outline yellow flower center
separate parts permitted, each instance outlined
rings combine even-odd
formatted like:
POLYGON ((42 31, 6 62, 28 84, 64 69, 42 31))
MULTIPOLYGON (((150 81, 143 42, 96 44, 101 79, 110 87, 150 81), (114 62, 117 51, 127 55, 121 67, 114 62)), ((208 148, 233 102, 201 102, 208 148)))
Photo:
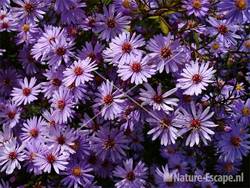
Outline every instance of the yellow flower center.
POLYGON ((220 46, 219 43, 213 43, 212 48, 215 50, 219 49, 220 46))
POLYGON ((79 167, 74 167, 72 170, 72 174, 75 176, 80 176, 81 174, 81 168, 79 167))
POLYGON ((245 41, 244 44, 244 45, 246 48, 250 48, 250 39, 249 39, 245 41))
POLYGON ((24 24, 22 27, 22 28, 24 32, 28 32, 30 29, 30 28, 29 24, 24 24))
POLYGON ((242 110, 243 117, 244 116, 250 116, 250 108, 246 107, 245 106, 242 110))
POLYGON ((131 5, 130 2, 130 0, 123 0, 122 5, 124 8, 129 9, 131 5))
POLYGON ((199 9, 201 8, 201 1, 199 0, 193 0, 192 6, 194 7, 192 8, 199 9))
POLYGON ((235 0, 235 5, 239 10, 243 10, 247 8, 247 1, 245 0, 235 0))
POLYGON ((239 91, 243 90, 244 88, 242 85, 238 84, 236 86, 236 90, 239 91))

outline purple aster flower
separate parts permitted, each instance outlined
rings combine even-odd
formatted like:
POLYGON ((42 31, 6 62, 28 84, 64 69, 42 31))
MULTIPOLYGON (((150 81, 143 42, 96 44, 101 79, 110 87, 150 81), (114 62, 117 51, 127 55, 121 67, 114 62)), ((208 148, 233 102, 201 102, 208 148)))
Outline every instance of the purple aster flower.
POLYGON ((72 187, 77 188, 82 186, 84 187, 88 187, 87 185, 92 183, 94 177, 91 173, 93 169, 91 168, 89 164, 84 161, 79 162, 79 163, 75 161, 70 161, 70 162, 68 165, 65 173, 62 173, 67 176, 60 182, 64 183, 62 184, 68 187, 72 187))
POLYGON ((186 141, 186 145, 188 145, 192 148, 195 144, 197 145, 200 143, 200 139, 206 146, 207 144, 207 140, 211 141, 211 139, 210 135, 213 135, 214 133, 215 132, 210 129, 219 125, 214 124, 210 119, 213 116, 214 112, 209 112, 211 107, 207 107, 203 112, 201 104, 197 107, 199 108, 197 110, 194 102, 191 102, 191 113, 186 111, 184 108, 180 108, 176 118, 175 120, 176 124, 182 125, 184 127, 180 130, 179 135, 183 135, 185 133, 189 132, 189 134, 186 141))
POLYGON ((216 36, 217 40, 221 41, 226 47, 230 47, 232 45, 236 45, 237 43, 236 39, 240 39, 241 37, 235 33, 237 30, 238 29, 236 25, 233 25, 228 22, 228 20, 217 20, 214 18, 210 17, 208 20, 208 22, 213 26, 209 28, 209 31, 212 36, 216 36))
POLYGON ((130 23, 130 18, 129 16, 125 16, 120 12, 116 12, 115 7, 114 5, 109 5, 109 7, 104 7, 103 11, 105 12, 102 14, 97 14, 96 21, 97 22, 96 26, 95 31, 99 33, 99 35, 98 35, 101 39, 109 41, 110 40, 127 29, 130 23))
POLYGON ((13 135, 12 128, 11 128, 8 126, 3 126, 2 129, 2 131, 0 131, 0 148, 4 146, 4 144, 13 139, 13 135))
POLYGON ((35 142, 36 143, 30 142, 26 142, 25 145, 24 155, 25 163, 24 165, 27 167, 27 171, 36 175, 39 175, 43 172, 38 168, 39 167, 34 165, 34 161, 38 154, 42 152, 43 145, 41 143, 35 142))
POLYGON ((32 118, 27 120, 27 122, 23 124, 23 127, 21 128, 22 132, 20 135, 20 137, 23 142, 27 142, 28 141, 33 143, 38 142, 43 142, 44 138, 45 140, 46 130, 45 121, 40 117, 34 117, 32 118))
POLYGON ((123 132, 116 129, 112 129, 104 127, 102 127, 97 133, 94 137, 91 138, 91 145, 93 149, 96 153, 102 160, 111 158, 112 161, 115 162, 118 160, 121 160, 123 156, 126 156, 126 154, 124 150, 128 149, 127 142, 128 144, 128 142, 123 133, 123 132))
POLYGON ((88 57, 92 60, 90 61, 95 61, 96 63, 100 63, 102 60, 102 52, 104 48, 104 46, 98 42, 94 43, 96 44, 89 43, 91 42, 86 42, 84 47, 83 47, 81 51, 79 51, 79 55, 78 55, 80 59, 86 59, 88 57))
POLYGON ((3 126, 9 126, 7 127, 14 128, 12 127, 16 126, 20 119, 21 112, 21 108, 17 107, 16 105, 12 103, 7 103, 9 104, 6 104, 5 108, 1 110, 0 111, 0 120, 1 124, 5 125, 3 126))
POLYGON ((7 175, 8 174, 12 174, 15 168, 20 169, 21 169, 21 166, 19 162, 24 160, 24 155, 23 153, 24 145, 22 145, 20 146, 17 142, 15 138, 14 138, 5 143, 3 147, 1 147, 0 158, 0 164, 1 172, 5 171, 7 175))
POLYGON ((1 0, 0 5, 1 8, 8 8, 10 5, 10 0, 1 0))
POLYGON ((64 37, 65 32, 62 28, 49 25, 45 25, 44 27, 44 31, 42 32, 42 36, 38 39, 36 44, 33 47, 31 51, 31 53, 36 60, 38 60, 41 58, 42 61, 48 54, 52 49, 52 45, 55 40, 60 40, 58 39, 64 37))
POLYGON ((54 92, 55 91, 59 89, 59 88, 62 84, 63 77, 63 73, 64 67, 61 66, 56 69, 50 68, 52 69, 48 69, 43 75, 47 78, 48 81, 42 83, 42 88, 41 92, 43 93, 46 98, 51 98, 54 92))
POLYGON ((74 55, 72 51, 74 44, 74 43, 72 40, 68 42, 64 37, 62 37, 57 40, 53 41, 51 45, 51 49, 48 53, 45 59, 49 62, 46 62, 51 66, 55 68, 59 67, 61 64, 63 60, 66 64, 69 63, 71 57, 74 55))
POLYGON ((83 128, 83 132, 88 134, 89 135, 94 135, 99 131, 101 126, 109 126, 107 122, 105 122, 103 118, 99 116, 98 116, 95 118, 94 119, 90 117, 86 112, 84 115, 84 118, 81 123, 81 128, 83 128))
POLYGON ((153 37, 149 42, 147 48, 151 53, 149 53, 149 56, 156 60, 154 60, 157 64, 157 69, 160 73, 163 72, 164 68, 167 73, 171 72, 175 72, 179 70, 178 65, 179 64, 184 60, 186 55, 185 54, 184 49, 180 46, 179 41, 175 40, 175 42, 172 38, 171 34, 168 34, 165 38, 164 36, 160 34, 153 37))
POLYGON ((217 40, 214 41, 209 44, 210 49, 209 47, 209 50, 216 56, 214 57, 219 57, 220 54, 224 54, 228 52, 227 48, 225 48, 224 44, 221 42, 217 40))
POLYGON ((31 44, 35 43, 37 34, 39 31, 38 27, 37 29, 37 24, 30 22, 31 23, 27 22, 21 22, 23 23, 19 23, 18 28, 19 33, 18 33, 16 37, 17 37, 17 44, 21 44, 23 43, 27 44, 31 44))
POLYGON ((194 62, 193 60, 190 64, 186 64, 185 68, 184 68, 182 73, 179 75, 183 76, 176 81, 178 82, 177 87, 178 87, 184 90, 185 90, 184 93, 186 95, 196 95, 196 96, 202 93, 202 90, 205 90, 208 85, 213 82, 213 75, 215 72, 215 71, 212 66, 209 69, 209 63, 202 63, 200 66, 198 61, 194 62))
POLYGON ((241 50, 245 52, 250 52, 250 36, 247 37, 247 38, 243 43, 241 47, 241 50))
POLYGON ((54 148, 47 148, 45 145, 41 153, 37 154, 37 156, 34 160, 34 164, 41 170, 44 172, 46 172, 50 173, 52 169, 53 168, 58 175, 60 170, 62 171, 66 169, 66 165, 68 164, 68 161, 67 161, 69 157, 68 153, 61 151, 60 152, 60 148, 52 147, 54 148))
POLYGON ((247 155, 249 153, 250 147, 250 142, 249 137, 250 139, 250 134, 248 134, 246 129, 243 128, 239 125, 232 125, 231 128, 232 128, 231 131, 227 132, 223 134, 218 142, 218 150, 221 155, 220 154, 220 159, 224 159, 222 160, 227 161, 233 162, 238 160, 242 160, 242 157, 247 155))
POLYGON ((187 12, 188 15, 192 15, 193 14, 198 17, 204 17, 207 13, 209 9, 209 1, 205 0, 185 0, 184 3, 183 8, 185 8, 187 12))
POLYGON ((233 115, 238 119, 240 120, 240 124, 241 123, 244 125, 248 125, 250 122, 250 99, 246 99, 248 100, 245 102, 241 100, 236 101, 233 108, 232 109, 234 113, 233 115))
POLYGON ((8 69, 1 69, 0 72, 0 92, 1 96, 9 96, 13 88, 18 86, 18 84, 20 77, 17 73, 15 69, 11 68, 6 68, 8 69))
POLYGON ((14 13, 16 18, 23 20, 34 21, 38 22, 40 18, 41 19, 42 19, 44 14, 45 14, 44 9, 46 5, 46 3, 40 0, 14 0, 14 3, 19 6, 18 7, 14 7, 14 13))
POLYGON ((30 103, 35 100, 37 100, 37 97, 36 97, 40 91, 40 84, 39 84, 36 86, 35 86, 37 79, 34 77, 31 78, 29 83, 27 78, 25 77, 23 81, 21 83, 20 81, 21 88, 18 88, 14 87, 14 89, 12 91, 11 96, 13 97, 12 99, 17 105, 21 105, 22 103, 25 105, 30 103))
POLYGON ((151 117, 150 117, 145 120, 148 122, 152 129, 148 131, 148 133, 146 134, 152 135, 152 139, 153 141, 157 139, 158 138, 160 138, 161 142, 161 146, 162 145, 166 146, 170 144, 175 144, 175 141, 179 135, 178 134, 178 128, 182 128, 182 125, 179 124, 175 122, 174 117, 175 119, 175 114, 173 113, 166 115, 165 113, 157 112, 159 113, 155 113, 155 115, 158 119, 151 117))
POLYGON ((91 62, 91 59, 89 58, 85 58, 87 59, 75 61, 73 65, 72 65, 63 72, 65 77, 63 80, 63 81, 67 87, 74 83, 75 85, 76 86, 80 86, 78 85, 83 84, 92 80, 93 80, 93 74, 90 73, 94 71, 97 69, 96 64, 95 62, 91 62))
POLYGON ((18 56, 19 60, 21 63, 23 67, 23 68, 28 75, 32 75, 38 72, 39 71, 38 66, 39 62, 35 60, 31 54, 31 47, 27 45, 24 45, 22 49, 21 49, 19 54, 18 56))
POLYGON ((172 89, 164 93, 162 91, 162 85, 160 84, 158 85, 157 90, 156 92, 149 83, 145 83, 144 86, 147 89, 140 89, 140 95, 139 99, 142 101, 142 105, 148 105, 153 106, 153 110, 162 110, 166 113, 169 113, 169 111, 173 111, 175 109, 172 107, 177 106, 177 102, 180 101, 176 98, 169 98, 169 96, 176 92, 177 88, 172 89))
POLYGON ((56 11, 64 13, 62 12, 64 12, 68 10, 69 8, 70 10, 70 6, 74 5, 74 0, 56 0, 55 3, 55 7, 54 7, 56 11))
POLYGON ((69 154, 75 153, 75 150, 71 147, 75 144, 73 143, 76 139, 76 136, 73 130, 68 127, 63 128, 61 127, 57 127, 51 131, 50 134, 47 139, 47 144, 52 146, 55 147, 59 147, 61 151, 71 153, 69 154))
POLYGON ((68 119, 72 117, 73 115, 73 109, 74 105, 72 97, 67 89, 63 87, 60 87, 59 90, 54 92, 53 97, 51 100, 52 104, 53 105, 51 105, 54 110, 53 115, 55 117, 55 121, 59 123, 64 123, 68 121, 68 119))
POLYGON ((137 56, 130 56, 130 57, 127 62, 129 62, 126 64, 122 64, 118 65, 118 76, 121 77, 122 80, 125 81, 129 79, 131 83, 135 83, 136 85, 141 84, 144 82, 147 82, 147 79, 151 78, 155 73, 156 72, 155 67, 154 65, 150 64, 150 59, 148 56, 142 57, 142 54, 138 54, 137 56))
POLYGON ((135 10, 136 10, 136 9, 138 6, 136 0, 115 0, 115 2, 114 3, 117 9, 117 12, 122 12, 122 13, 127 15, 128 14, 135 10))
POLYGON ((230 22, 234 22, 242 24, 249 21, 250 17, 250 1, 248 0, 237 0, 231 1, 233 0, 225 0, 220 2, 219 1, 218 7, 219 11, 224 11, 226 15, 226 16, 230 22))
POLYGON ((227 161, 219 160, 215 167, 215 170, 220 174, 230 175, 234 175, 238 174, 238 173, 240 170, 241 161, 237 161, 233 162, 227 161))
POLYGON ((127 32, 123 32, 118 36, 112 39, 112 40, 109 44, 109 48, 108 48, 103 51, 104 59, 106 62, 110 62, 115 65, 120 64, 124 64, 130 60, 132 56, 133 57, 136 56, 139 54, 143 53, 144 52, 140 49, 139 48, 143 46, 144 46, 145 42, 141 35, 136 35, 136 33, 133 33, 131 36, 131 33, 127 32))
POLYGON ((12 11, 11 13, 6 11, 7 10, 0 10, 0 32, 6 31, 8 32, 15 31, 16 29, 17 24, 16 20, 13 16, 12 11))
MULTIPOLYGON (((62 23, 71 24, 76 24, 82 21, 85 17, 85 13, 83 9, 86 6, 85 2, 81 2, 81 0, 71 0, 68 2, 71 2, 69 6, 63 11, 61 13, 61 21, 62 23)), ((59 2, 59 1, 60 0, 56 1, 59 2)))
POLYGON ((115 186, 118 188, 128 187, 131 188, 137 188, 141 187, 141 188, 145 187, 146 183, 147 173, 148 169, 145 164, 141 161, 139 161, 135 166, 133 160, 134 159, 129 159, 123 162, 123 166, 117 166, 113 173, 116 178, 122 179, 116 183, 115 186))
POLYGON ((118 115, 122 110, 121 103, 122 103, 126 100, 122 97, 125 96, 118 91, 119 90, 113 91, 114 89, 113 82, 107 81, 105 82, 107 83, 103 82, 101 86, 98 87, 98 92, 96 100, 95 98, 95 103, 94 107, 98 107, 101 106, 102 108, 101 110, 103 118, 106 119, 112 120, 118 116, 118 115))
MULTIPOLYGON (((86 85, 83 85, 75 86, 75 83, 72 84, 66 88, 70 91, 70 95, 73 95, 74 96, 74 100, 77 104, 80 100, 82 103, 86 103, 86 100, 89 99, 88 95, 86 95, 87 94, 86 85)), ((89 94, 91 92, 87 93, 89 94)))

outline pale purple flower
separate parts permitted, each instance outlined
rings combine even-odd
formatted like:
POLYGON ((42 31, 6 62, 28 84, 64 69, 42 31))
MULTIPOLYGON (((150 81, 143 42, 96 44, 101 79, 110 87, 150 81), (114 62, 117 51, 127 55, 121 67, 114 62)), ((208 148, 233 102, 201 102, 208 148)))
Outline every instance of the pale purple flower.
POLYGON ((187 138, 185 144, 191 146, 189 147, 193 147, 196 143, 197 146, 200 142, 200 140, 206 145, 209 143, 206 141, 211 141, 211 135, 215 134, 216 133, 210 129, 219 126, 210 120, 211 118, 214 114, 214 112, 208 112, 210 111, 210 107, 208 107, 204 110, 203 110, 201 105, 198 106, 198 110, 193 102, 191 102, 191 112, 186 111, 184 108, 180 108, 176 118, 175 117, 175 122, 183 127, 179 132, 179 135, 183 135, 183 134, 188 132, 189 133, 187 138))
POLYGON ((118 115, 122 110, 121 103, 122 103, 126 100, 122 98, 125 96, 118 91, 119 90, 114 91, 114 89, 113 82, 107 81, 105 82, 107 83, 103 82, 102 85, 98 87, 98 93, 96 98, 94 107, 98 107, 100 106, 102 107, 101 112, 104 119, 108 119, 111 120, 117 117, 118 115))
POLYGON ((185 90, 184 93, 186 95, 198 95, 202 93, 202 90, 206 90, 206 88, 209 84, 214 82, 213 79, 213 78, 215 71, 212 66, 209 69, 209 63, 205 63, 203 62, 200 66, 199 62, 193 62, 193 60, 190 64, 186 64, 185 68, 184 68, 182 73, 180 75, 182 76, 176 81, 178 82, 177 87, 181 88, 181 89, 185 90))
POLYGON ((65 151, 60 151, 60 148, 52 147, 54 148, 48 148, 45 146, 44 145, 43 151, 39 154, 37 154, 37 156, 34 160, 34 164, 41 170, 44 172, 46 172, 50 173, 52 169, 53 168, 58 175, 60 172, 65 170, 68 163, 69 156, 68 153, 64 152, 65 151))
MULTIPOLYGON (((165 185, 171 184, 170 185, 170 187, 175 187, 174 181, 174 177, 176 177, 178 173, 178 170, 177 169, 173 170, 170 170, 167 164, 164 167, 163 165, 161 169, 157 168, 156 168, 155 172, 157 173, 155 175, 156 183, 159 187, 160 188, 164 188, 169 187, 165 185)), ((178 187, 177 185, 176 187, 178 187)))
POLYGON ((120 12, 116 12, 115 7, 114 5, 109 5, 108 7, 104 7, 104 13, 102 14, 97 14, 96 21, 97 22, 96 24, 95 31, 99 33, 99 35, 98 35, 101 39, 109 41, 110 40, 127 29, 130 23, 130 18, 129 16, 125 16, 120 12))
POLYGON ((17 44, 21 44, 23 43, 28 44, 32 44, 36 41, 37 33, 39 33, 38 25, 34 23, 30 22, 21 22, 18 26, 18 30, 19 32, 16 37, 17 39, 17 44))
POLYGON ((139 48, 143 46, 144 46, 145 42, 141 35, 136 35, 136 33, 130 34, 132 33, 127 32, 123 32, 118 36, 112 39, 112 40, 109 44, 109 48, 108 48, 103 51, 104 59, 107 62, 109 62, 115 65, 120 64, 124 64, 127 62, 133 57, 139 54, 143 53, 143 51, 139 48))
POLYGON ((16 88, 15 86, 11 94, 12 98, 13 101, 18 105, 24 104, 25 105, 30 103, 37 99, 37 95, 39 94, 40 90, 40 84, 39 84, 35 86, 37 79, 34 77, 33 76, 30 80, 30 82, 28 82, 28 78, 27 80, 26 76, 22 82, 20 82, 21 88, 16 88))
POLYGON ((209 9, 209 1, 207 0, 185 0, 184 3, 183 8, 187 9, 186 10, 188 15, 192 15, 193 14, 198 17, 204 17, 207 13, 209 9))
POLYGON ((175 72, 178 71, 180 64, 185 61, 186 56, 185 52, 182 46, 180 45, 178 40, 173 40, 173 37, 169 33, 166 37, 161 34, 154 36, 148 43, 147 49, 150 51, 149 56, 154 59, 154 60, 157 65, 157 69, 160 73, 163 72, 164 68, 167 73, 171 72, 175 72))
POLYGON ((129 79, 131 83, 135 83, 136 85, 141 84, 144 82, 148 82, 146 81, 153 76, 156 72, 155 67, 152 63, 151 65, 150 59, 148 56, 142 57, 142 54, 138 54, 137 56, 130 56, 129 60, 128 58, 126 64, 122 64, 118 65, 118 70, 117 70, 119 78, 120 76, 122 80, 125 81, 129 79))
POLYGON ((35 117, 32 118, 27 120, 27 122, 23 124, 23 127, 21 128, 22 132, 20 135, 20 137, 23 142, 27 142, 28 141, 33 143, 38 142, 43 142, 45 138, 46 134, 46 123, 40 116, 39 118, 35 116, 35 117))
POLYGON ((5 107, 4 109, 0 110, 0 123, 4 125, 2 126, 6 126, 12 128, 17 125, 17 124, 20 120, 21 110, 22 109, 13 103, 8 103, 5 107))
POLYGON ((115 185, 115 187, 120 188, 144 188, 146 184, 147 173, 148 169, 145 164, 141 161, 140 161, 135 165, 133 160, 132 158, 123 162, 123 166, 117 166, 113 173, 115 177, 119 178, 120 180, 115 185))
POLYGON ((177 89, 177 88, 172 89, 166 92, 163 92, 162 90, 162 86, 160 83, 157 87, 157 90, 155 91, 150 84, 146 83, 144 85, 145 89, 140 89, 140 95, 139 99, 142 101, 142 105, 148 105, 153 107, 153 110, 158 110, 158 111, 162 110, 166 113, 169 113, 169 111, 173 111, 175 109, 172 107, 177 106, 177 102, 180 100, 176 98, 170 98, 169 96, 175 93, 177 89))
POLYGON ((72 118, 73 114, 73 110, 74 104, 72 97, 70 94, 69 90, 63 87, 60 87, 59 90, 54 92, 53 97, 51 100, 52 104, 52 108, 54 109, 53 116, 54 117, 56 122, 60 123, 64 123, 68 121, 68 119, 72 118))
POLYGON ((83 84, 92 80, 93 80, 93 74, 91 73, 97 69, 96 64, 95 62, 91 62, 91 59, 89 58, 85 58, 87 59, 75 61, 72 65, 63 72, 64 73, 64 77, 63 81, 67 87, 74 83, 75 85, 76 86, 80 86, 78 85, 83 84))
POLYGON ((20 169, 21 169, 20 161, 23 161, 24 159, 23 148, 24 150, 24 145, 22 145, 20 146, 17 142, 15 138, 12 139, 5 143, 3 147, 0 147, 1 148, 0 157, 0 164, 1 172, 5 171, 7 175, 8 174, 12 174, 15 168, 20 169))

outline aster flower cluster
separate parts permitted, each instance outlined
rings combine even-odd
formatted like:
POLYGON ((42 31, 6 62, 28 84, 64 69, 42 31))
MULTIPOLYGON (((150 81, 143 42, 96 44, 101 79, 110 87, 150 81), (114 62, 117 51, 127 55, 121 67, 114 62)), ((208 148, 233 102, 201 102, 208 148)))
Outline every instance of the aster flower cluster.
POLYGON ((201 174, 212 173, 234 175, 245 170, 245 159, 249 159, 250 143, 250 89, 250 37, 249 33, 250 7, 250 0, 167 0, 0 0, 0 187, 59 187, 88 188, 115 187, 119 188, 218 187, 214 182, 172 182, 172 176, 180 174, 201 174))

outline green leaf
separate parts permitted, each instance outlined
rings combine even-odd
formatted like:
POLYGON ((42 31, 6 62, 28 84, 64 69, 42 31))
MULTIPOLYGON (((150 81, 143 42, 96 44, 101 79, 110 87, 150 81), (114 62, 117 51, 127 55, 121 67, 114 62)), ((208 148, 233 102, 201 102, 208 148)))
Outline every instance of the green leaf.
POLYGON ((165 18, 160 17, 159 23, 160 25, 161 30, 166 36, 169 32, 169 28, 167 22, 163 19, 165 18))
POLYGON ((196 44, 197 48, 199 48, 199 37, 197 32, 194 32, 193 36, 196 44))
POLYGON ((113 0, 103 0, 103 3, 106 5, 110 4, 112 1, 113 0))
POLYGON ((150 16, 147 18, 152 19, 159 21, 160 17, 161 16, 150 16))
POLYGON ((170 10, 166 11, 161 15, 163 16, 167 16, 167 15, 176 13, 176 11, 170 10))

